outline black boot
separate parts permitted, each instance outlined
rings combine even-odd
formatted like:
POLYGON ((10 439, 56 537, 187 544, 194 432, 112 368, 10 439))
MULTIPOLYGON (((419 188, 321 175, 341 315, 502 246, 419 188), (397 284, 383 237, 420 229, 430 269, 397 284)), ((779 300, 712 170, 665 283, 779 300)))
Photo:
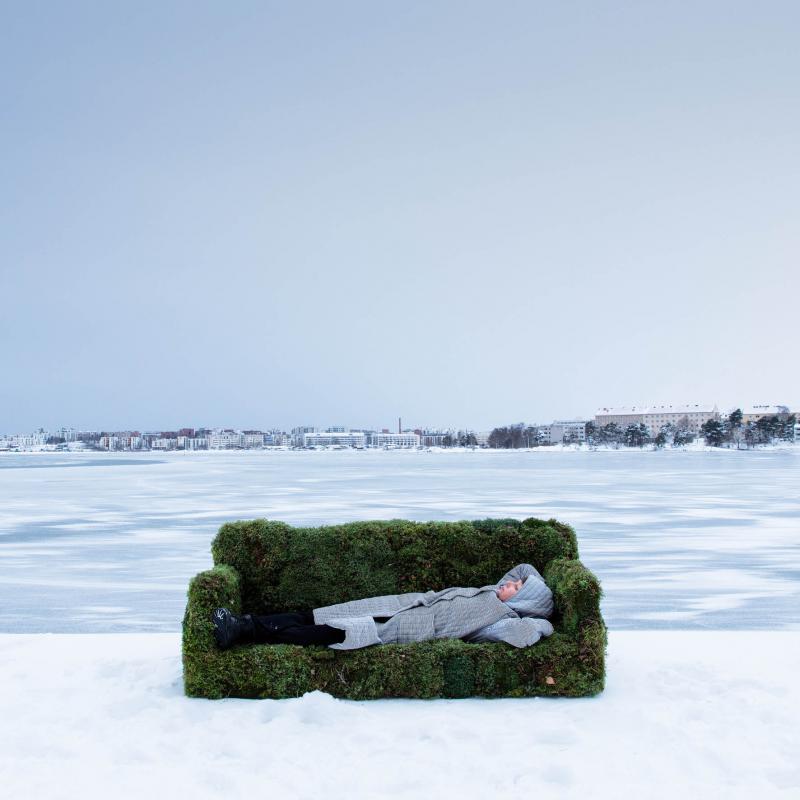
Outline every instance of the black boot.
POLYGON ((214 637, 220 649, 227 649, 235 644, 253 641, 254 628, 252 619, 250 615, 236 616, 225 608, 216 608, 212 614, 212 620, 214 627, 214 637))

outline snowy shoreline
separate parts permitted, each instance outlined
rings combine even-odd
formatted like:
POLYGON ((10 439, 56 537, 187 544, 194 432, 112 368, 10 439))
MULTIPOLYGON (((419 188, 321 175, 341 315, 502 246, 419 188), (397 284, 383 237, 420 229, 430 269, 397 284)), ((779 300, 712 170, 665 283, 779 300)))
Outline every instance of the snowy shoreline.
POLYGON ((299 448, 277 447, 241 449, 163 450, 123 450, 113 451, 86 449, 56 450, 35 449, 18 451, 0 450, 0 457, 23 456, 83 456, 120 458, 156 456, 162 458, 166 456, 193 457, 245 454, 278 454, 364 453, 443 454, 498 454, 521 453, 539 454, 586 453, 723 453, 800 452, 800 442, 758 445, 750 448, 716 447, 699 442, 675 447, 657 448, 650 444, 641 447, 613 446, 604 445, 592 446, 564 444, 527 448, 434 447, 420 448, 350 448, 322 447, 305 449, 299 448))
POLYGON ((264 792, 300 798, 485 798, 488 793, 545 791, 544 797, 616 798, 635 792, 641 797, 766 798, 797 797, 800 775, 796 760, 796 721, 800 713, 800 634, 777 632, 611 632, 609 636, 607 688, 599 697, 582 699, 510 699, 343 701, 318 692, 283 701, 199 700, 183 696, 179 634, 0 634, 0 695, 4 712, 0 733, 0 777, 9 797, 106 799, 179 794, 196 798, 241 797, 264 792))

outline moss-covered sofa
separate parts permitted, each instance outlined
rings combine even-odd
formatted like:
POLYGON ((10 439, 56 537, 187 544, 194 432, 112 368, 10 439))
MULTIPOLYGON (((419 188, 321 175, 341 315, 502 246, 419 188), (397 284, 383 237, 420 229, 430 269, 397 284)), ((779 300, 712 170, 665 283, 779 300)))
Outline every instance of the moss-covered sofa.
POLYGON ((462 697, 587 696, 603 690, 606 629, 599 610, 600 586, 594 575, 579 562, 575 532, 561 522, 529 518, 450 522, 371 521, 313 528, 297 528, 267 519, 224 524, 211 545, 215 567, 196 576, 190 583, 183 627, 183 668, 186 695, 199 697, 288 698, 316 689, 349 699, 462 697), (534 564, 554 592, 554 634, 529 648, 517 649, 505 644, 469 644, 460 640, 440 640, 400 645, 384 645, 351 651, 289 645, 244 645, 220 652, 212 636, 211 611, 221 605, 237 612, 265 613, 311 609, 357 598, 459 586, 479 586, 494 583, 512 566, 525 562, 534 564))

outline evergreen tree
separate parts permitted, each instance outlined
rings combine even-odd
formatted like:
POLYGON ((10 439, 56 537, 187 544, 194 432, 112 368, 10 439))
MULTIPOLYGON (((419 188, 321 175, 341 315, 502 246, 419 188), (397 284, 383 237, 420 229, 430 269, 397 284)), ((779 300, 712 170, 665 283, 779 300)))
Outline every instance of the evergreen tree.
POLYGON ((739 445, 742 440, 744 435, 742 425, 743 414, 741 409, 737 408, 728 415, 726 422, 726 437, 728 441, 736 444, 738 449, 739 445))
POLYGON ((662 425, 654 441, 656 447, 660 448, 665 446, 668 444, 674 444, 674 440, 676 429, 672 423, 667 423, 662 425))
POLYGON ((721 446, 725 439, 726 433, 724 424, 718 420, 708 420, 701 428, 701 432, 704 437, 707 444, 711 446, 717 447, 721 446))
POLYGON ((758 431, 758 435, 759 443, 764 444, 771 444, 782 426, 777 416, 765 416, 756 421, 756 427, 758 431))
POLYGON ((624 440, 624 433, 618 425, 612 422, 604 426, 602 430, 602 437, 603 443, 610 444, 617 446, 624 440))
POLYGON ((474 433, 467 431, 459 431, 457 435, 457 440, 458 446, 463 447, 477 446, 477 439, 474 433))
POLYGON ((624 435, 625 444, 630 447, 642 447, 648 438, 648 432, 646 426, 642 423, 632 424, 627 426, 624 435))

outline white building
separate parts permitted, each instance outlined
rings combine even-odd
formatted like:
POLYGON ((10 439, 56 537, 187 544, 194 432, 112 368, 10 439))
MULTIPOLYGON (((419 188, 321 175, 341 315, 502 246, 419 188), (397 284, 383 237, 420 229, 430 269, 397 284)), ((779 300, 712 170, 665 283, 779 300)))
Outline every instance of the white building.
POLYGON ((421 444, 426 447, 435 447, 444 446, 445 441, 452 444, 456 438, 456 433, 452 430, 443 431, 441 430, 424 430, 421 434, 421 444))
POLYGON ((141 436, 137 434, 129 432, 117 432, 101 437, 99 441, 99 446, 103 449, 111 451, 126 451, 143 449, 143 440, 141 436))
POLYGON ((197 437, 177 436, 177 447, 181 450, 188 450, 192 451, 195 450, 208 449, 208 439, 205 437, 197 437))
MULTIPOLYGON (((549 443, 576 442, 583 443, 586 439, 586 420, 563 420, 561 421, 554 421, 549 427, 549 443)), ((544 427, 545 426, 540 426, 540 430, 544 427)))
POLYGON ((551 425, 535 425, 534 428, 536 432, 537 444, 549 444, 553 442, 551 438, 552 434, 551 425))
POLYGON ((291 444, 296 447, 304 447, 304 435, 312 433, 316 433, 317 431, 316 427, 310 426, 300 426, 292 429, 291 434, 291 444))
POLYGON ((41 430, 29 435, 13 435, 8 440, 10 449, 27 450, 38 449, 44 445, 48 435, 41 430))
POLYGON ((261 448, 264 444, 264 434, 260 432, 256 433, 254 432, 251 432, 243 434, 243 446, 246 448, 261 448))
POLYGON ((366 434, 362 432, 350 431, 344 431, 342 432, 311 432, 303 434, 303 447, 331 446, 338 446, 360 448, 366 447, 366 434))
POLYGON ((178 449, 178 438, 157 437, 159 438, 153 438, 150 442, 150 448, 153 450, 161 450, 166 451, 178 449))
POLYGON ((222 449, 238 449, 244 447, 244 435, 230 429, 214 431, 208 436, 208 445, 209 449, 217 450, 222 449))
POLYGON ((404 433, 373 433, 369 434, 369 445, 373 447, 386 447, 411 448, 419 446, 420 442, 420 436, 412 432, 404 433))

